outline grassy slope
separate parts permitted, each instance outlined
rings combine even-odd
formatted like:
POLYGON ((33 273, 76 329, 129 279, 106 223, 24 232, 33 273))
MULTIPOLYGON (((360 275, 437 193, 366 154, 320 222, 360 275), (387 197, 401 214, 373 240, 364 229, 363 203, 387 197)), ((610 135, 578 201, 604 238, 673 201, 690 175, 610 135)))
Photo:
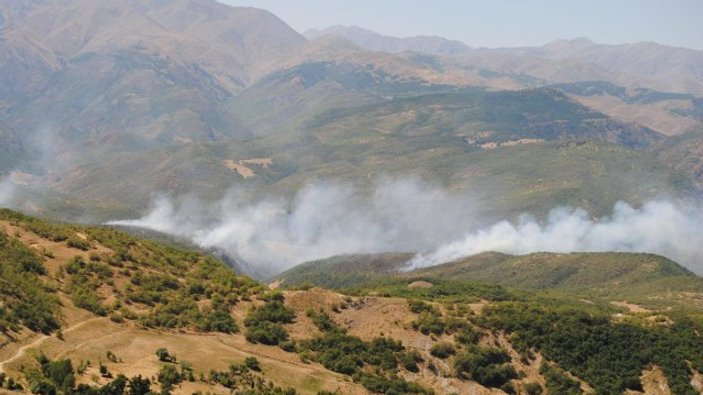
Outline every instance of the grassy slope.
POLYGON ((601 297, 611 300, 622 298, 640 299, 645 296, 664 295, 674 292, 681 296, 688 292, 703 292, 703 280, 669 259, 651 254, 625 253, 574 253, 568 254, 540 253, 518 256, 489 252, 436 266, 406 272, 402 270, 413 254, 353 255, 306 263, 281 274, 277 278, 284 280, 283 285, 295 286, 308 282, 320 286, 340 289, 365 286, 385 281, 406 283, 420 279, 436 282, 448 283, 465 281, 488 284, 494 284, 517 289, 530 290, 553 290, 562 292, 601 297))
MULTIPOLYGON (((76 367, 80 361, 92 361, 94 365, 76 379, 81 383, 104 385, 110 380, 97 373, 97 362, 105 363, 113 374, 155 376, 161 366, 153 352, 162 346, 194 365, 197 373, 209 374, 210 369, 227 370, 230 363, 241 363, 245 357, 256 356, 264 369, 260 376, 281 386, 292 386, 304 394, 337 389, 346 393, 363 394, 359 386, 346 382, 344 378, 319 366, 300 363, 297 356, 273 348, 246 342, 242 334, 210 328, 198 327, 198 315, 205 317, 224 302, 227 313, 239 324, 250 307, 261 302, 251 302, 265 289, 250 279, 235 274, 221 262, 196 251, 188 251, 136 238, 110 229, 49 223, 3 209, 0 213, 0 353, 0 371, 23 383, 21 371, 36 364, 35 357, 40 351, 51 358, 70 357, 76 367), (105 360, 107 350, 115 353, 122 360, 113 362, 105 360), (77 270, 76 257, 81 257, 85 267, 77 270), (81 241, 87 242, 85 249, 76 247, 81 241), (75 288, 84 284, 78 294, 75 288)), ((229 393, 224 387, 202 382, 186 383, 174 393, 210 392, 229 393)))
POLYGON ((401 271, 413 254, 407 253, 388 253, 384 254, 364 255, 349 255, 334 257, 323 260, 304 263, 275 277, 284 280, 283 286, 295 286, 307 283, 326 288, 341 289, 350 287, 365 283, 387 275, 392 275, 401 271))

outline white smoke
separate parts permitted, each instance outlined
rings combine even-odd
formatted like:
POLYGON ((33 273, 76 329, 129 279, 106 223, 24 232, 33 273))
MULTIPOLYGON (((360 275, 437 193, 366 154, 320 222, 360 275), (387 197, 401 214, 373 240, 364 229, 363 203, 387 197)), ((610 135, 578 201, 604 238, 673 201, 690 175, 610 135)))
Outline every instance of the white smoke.
POLYGON ((243 201, 236 191, 232 191, 216 205, 207 206, 191 198, 173 200, 163 197, 157 199, 150 213, 138 220, 114 221, 108 224, 146 228, 189 239, 204 248, 217 248, 256 267, 258 273, 274 274, 303 262, 346 253, 369 253, 387 251, 418 251, 431 249, 468 228, 473 217, 464 214, 472 211, 468 200, 446 193, 441 188, 428 186, 417 181, 407 180, 381 180, 370 196, 349 185, 318 183, 302 189, 292 200, 270 199, 254 203, 243 201))
POLYGON ((603 252, 607 251, 656 253, 670 258, 698 273, 703 273, 703 209, 692 207, 681 207, 665 201, 654 201, 636 209, 621 201, 615 205, 612 216, 593 221, 582 209, 558 208, 551 211, 546 222, 542 224, 526 214, 515 224, 504 221, 483 230, 466 234, 460 240, 446 244, 427 254, 418 254, 411 262, 411 267, 431 266, 487 251, 495 251, 512 254, 523 254, 537 252, 603 252))
POLYGON ((244 199, 234 190, 216 204, 208 205, 193 198, 170 199, 163 197, 156 200, 151 211, 141 219, 111 222, 110 224, 146 228, 189 239, 204 248, 215 248, 245 262, 257 272, 271 275, 303 262, 342 254, 396 251, 410 251, 421 252, 409 263, 413 268, 439 264, 486 251, 520 254, 543 251, 560 252, 598 251, 648 252, 664 255, 699 273, 703 272, 703 213, 701 209, 660 201, 648 203, 637 209, 623 203, 616 204, 611 216, 593 221, 583 209, 555 208, 543 223, 525 214, 515 224, 505 221, 476 232, 476 210, 467 196, 455 196, 438 187, 429 186, 414 180, 381 180, 369 195, 347 185, 319 183, 304 188, 290 201, 271 199, 253 203, 244 199))
POLYGON ((0 179, 0 207, 6 207, 11 204, 16 191, 16 186, 12 181, 10 176, 0 179))

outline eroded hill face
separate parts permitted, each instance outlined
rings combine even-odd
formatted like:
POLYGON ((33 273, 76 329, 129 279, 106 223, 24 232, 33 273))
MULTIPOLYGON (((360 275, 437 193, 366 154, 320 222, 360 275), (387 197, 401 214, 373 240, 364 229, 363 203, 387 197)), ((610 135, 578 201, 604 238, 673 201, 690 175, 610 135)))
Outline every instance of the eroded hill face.
MULTIPOLYGON (((222 263, 207 256, 133 238, 110 229, 49 224, 5 210, 0 218, 0 267, 4 284, 0 291, 0 322, 3 340, 0 350, 0 371, 4 373, 3 386, 27 391, 45 388, 86 390, 98 386, 143 388, 146 378, 152 391, 165 388, 176 394, 197 392, 228 393, 252 389, 257 393, 314 393, 329 391, 344 394, 399 393, 562 393, 599 392, 692 393, 702 355, 699 307, 652 303, 645 306, 632 299, 610 304, 598 297, 588 298, 536 294, 472 282, 449 282, 427 276, 361 284, 349 295, 306 286, 296 290, 272 291, 230 271, 222 263)), ((399 256, 381 255, 371 265, 390 265, 399 256)))

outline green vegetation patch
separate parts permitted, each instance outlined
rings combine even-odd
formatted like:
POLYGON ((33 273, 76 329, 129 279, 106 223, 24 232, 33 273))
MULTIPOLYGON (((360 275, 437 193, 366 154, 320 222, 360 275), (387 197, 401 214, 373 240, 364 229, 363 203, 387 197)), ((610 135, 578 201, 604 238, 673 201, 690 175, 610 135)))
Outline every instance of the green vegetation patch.
POLYGON ((33 330, 48 333, 60 327, 59 312, 59 302, 54 294, 54 290, 39 277, 46 273, 41 258, 21 243, 0 230, 0 331, 19 330, 21 324, 33 330))
MULTIPOLYGON (((190 328, 202 331, 236 332, 239 328, 229 311, 240 300, 262 291, 261 285, 247 277, 239 275, 218 259, 197 251, 187 251, 176 247, 137 238, 109 227, 89 227, 45 222, 8 210, 0 210, 0 218, 31 231, 48 240, 73 244, 72 248, 89 251, 89 259, 77 256, 64 264, 57 274, 60 290, 71 296, 75 305, 101 316, 109 316, 114 321, 135 320, 147 327, 174 328, 190 328), (98 243, 112 250, 111 254, 95 248, 98 243)), ((49 331, 58 327, 58 321, 54 318, 59 304, 54 300, 56 290, 42 285, 35 277, 45 273, 41 259, 13 239, 3 234, 0 247, 1 270, 5 273, 0 280, 8 282, 0 291, 6 301, 0 311, 0 325, 15 328, 20 323, 36 330, 49 331)))
POLYGON ((703 365, 703 325, 700 320, 694 320, 682 314, 673 314, 673 324, 666 326, 647 326, 625 322, 614 322, 610 316, 601 312, 570 307, 553 307, 524 303, 504 303, 486 308, 481 321, 483 326, 496 330, 503 330, 510 334, 510 340, 515 348, 526 355, 533 349, 539 351, 547 358, 592 385, 599 394, 621 393, 627 389, 641 390, 640 374, 653 364, 662 367, 674 394, 696 394, 690 383, 692 376, 688 363, 699 372, 703 365))
POLYGON ((247 340, 252 343, 260 343, 268 345, 278 345, 288 340, 289 336, 283 324, 293 323, 296 317, 294 311, 286 307, 281 300, 272 300, 259 307, 255 307, 250 310, 244 322, 247 328, 245 336, 247 340))

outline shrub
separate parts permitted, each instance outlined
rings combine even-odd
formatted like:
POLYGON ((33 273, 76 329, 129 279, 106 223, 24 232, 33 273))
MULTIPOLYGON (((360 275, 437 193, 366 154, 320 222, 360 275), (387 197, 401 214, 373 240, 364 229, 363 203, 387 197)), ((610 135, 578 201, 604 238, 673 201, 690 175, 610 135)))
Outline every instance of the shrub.
POLYGON ((166 392, 170 392, 171 388, 175 385, 180 383, 183 379, 180 373, 179 373, 174 365, 163 365, 160 370, 157 376, 158 381, 162 386, 162 393, 166 392))
POLYGON ((440 313, 430 304, 426 302, 419 300, 408 300, 409 307, 412 312, 418 314, 425 312, 436 315, 440 313))
POLYGON ((248 327, 244 337, 251 343, 261 343, 267 345, 277 345, 287 340, 288 340, 288 334, 284 327, 281 324, 264 321, 248 327))
POLYGON ((385 394, 424 394, 428 395, 433 394, 433 391, 427 389, 415 383, 411 383, 395 375, 386 376, 380 374, 360 373, 354 376, 354 379, 371 392, 385 394))
POLYGON ((509 363, 511 358, 503 351, 497 348, 490 347, 488 348, 475 348, 457 356, 454 363, 454 367, 458 375, 461 377, 468 375, 472 379, 485 386, 499 388, 509 381, 513 379, 517 378, 517 373, 509 363))
POLYGON ((407 371, 415 373, 419 372, 418 363, 423 362, 422 357, 417 351, 414 350, 404 353, 400 356, 399 360, 402 365, 407 371))
POLYGON ((295 312, 288 308, 280 301, 273 301, 268 303, 267 303, 260 307, 251 310, 245 320, 245 325, 250 326, 263 321, 275 323, 293 323, 295 319, 295 312))
POLYGON ((579 382, 570 378, 560 369, 545 363, 540 368, 540 372, 545 378, 547 390, 548 393, 571 395, 578 395, 582 393, 581 391, 579 382))
POLYGON ((480 340, 482 336, 481 332, 480 332, 473 327, 469 325, 461 329, 456 333, 455 338, 457 342, 463 345, 468 346, 477 344, 480 340))
POLYGON ((156 355, 161 362, 166 362, 171 363, 176 361, 176 359, 175 355, 170 354, 168 350, 165 348, 160 348, 156 350, 156 355))
POLYGON ((321 309, 318 312, 311 308, 306 310, 306 315, 311 319, 313 323, 320 331, 325 332, 339 328, 332 320, 328 314, 321 309))
POLYGON ((261 371, 260 363, 256 357, 246 357, 242 365, 248 369, 256 371, 261 371))
POLYGON ((128 386, 130 395, 146 395, 151 393, 151 381, 147 378, 142 378, 140 374, 140 376, 136 376, 129 380, 128 386))
POLYGON ((295 318, 295 313, 278 300, 274 300, 263 305, 263 306, 250 310, 244 322, 247 327, 245 335, 248 342, 255 343, 260 343, 268 345, 277 345, 288 340, 288 333, 281 324, 284 323, 292 323, 295 318))
MULTIPOLYGON (((529 395, 540 395, 544 392, 543 391, 542 387, 537 383, 528 383, 524 385, 525 392, 529 395)), ((554 392, 557 393, 559 392, 554 392)))
POLYGON ((430 354, 438 358, 445 359, 452 355, 456 354, 456 350, 453 344, 446 342, 440 342, 433 345, 430 349, 430 354))
POLYGON ((71 236, 66 242, 67 246, 73 248, 78 249, 83 251, 87 251, 91 249, 92 248, 91 244, 87 241, 80 238, 76 236, 71 236))

